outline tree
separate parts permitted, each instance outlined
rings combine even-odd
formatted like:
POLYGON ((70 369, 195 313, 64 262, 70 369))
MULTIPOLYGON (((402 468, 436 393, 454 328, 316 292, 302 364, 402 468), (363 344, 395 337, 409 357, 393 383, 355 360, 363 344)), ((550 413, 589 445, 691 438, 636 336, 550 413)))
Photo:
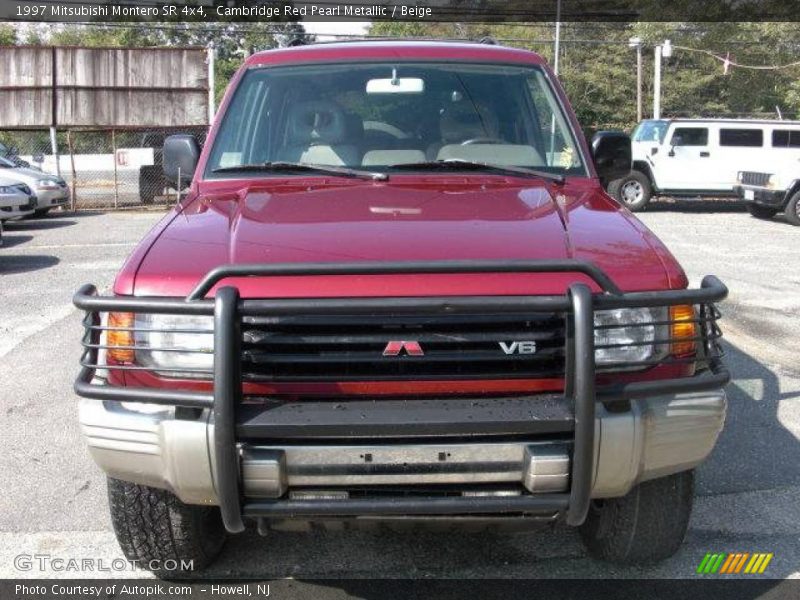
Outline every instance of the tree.
POLYGON ((0 45, 13 45, 17 43, 17 35, 16 30, 13 25, 7 24, 0 24, 0 45))
MULTIPOLYGON (((559 77, 585 130, 605 128, 631 129, 635 124, 636 73, 635 51, 628 47, 629 37, 640 37, 644 43, 645 116, 652 101, 653 87, 653 47, 669 38, 675 47, 673 58, 664 60, 662 74, 662 115, 667 116, 746 116, 776 117, 778 108, 784 117, 800 118, 800 65, 782 69, 746 69, 731 65, 725 73, 723 59, 750 65, 787 65, 798 59, 800 24, 792 22, 705 22, 701 23, 659 22, 616 23, 612 22, 563 23, 559 77)), ((553 23, 482 24, 468 23, 417 23, 379 22, 369 30, 372 35, 407 37, 452 37, 474 39, 489 35, 504 44, 534 50, 552 63, 553 57, 553 23)))

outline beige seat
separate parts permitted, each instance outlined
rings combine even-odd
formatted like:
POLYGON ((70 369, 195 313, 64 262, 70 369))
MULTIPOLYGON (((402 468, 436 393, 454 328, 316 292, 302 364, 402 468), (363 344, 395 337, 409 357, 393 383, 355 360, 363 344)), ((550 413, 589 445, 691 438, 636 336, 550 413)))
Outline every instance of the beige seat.
POLYGON ((534 148, 527 145, 505 144, 470 144, 466 145, 456 144, 451 144, 442 147, 438 152, 436 159, 441 160, 454 159, 508 166, 535 167, 546 165, 539 152, 534 148))
POLYGON ((336 166, 351 166, 358 165, 360 161, 360 154, 355 142, 356 132, 352 131, 353 127, 343 109, 335 103, 327 101, 310 101, 297 104, 290 109, 287 119, 287 144, 277 152, 278 160, 283 161, 336 166))
POLYGON ((388 150, 373 150, 366 152, 362 160, 362 166, 368 166, 385 165, 408 164, 422 162, 426 160, 424 152, 420 150, 406 149, 408 150, 398 149, 390 149, 388 150))
POLYGON ((499 120, 492 110, 482 103, 474 104, 464 98, 445 107, 441 113, 439 122, 440 136, 440 142, 435 143, 427 148, 427 159, 432 160, 436 158, 441 148, 449 144, 457 144, 474 139, 498 139, 500 126, 499 120))

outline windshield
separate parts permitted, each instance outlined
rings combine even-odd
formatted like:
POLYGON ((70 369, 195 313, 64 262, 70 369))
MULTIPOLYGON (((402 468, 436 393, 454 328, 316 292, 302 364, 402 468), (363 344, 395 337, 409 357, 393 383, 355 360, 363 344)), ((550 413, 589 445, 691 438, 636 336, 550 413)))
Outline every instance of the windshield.
POLYGON ((668 127, 668 122, 663 120, 644 120, 636 128, 632 136, 632 141, 637 142, 655 142, 662 143, 668 127))
POLYGON ((411 166, 438 161, 464 161, 514 167, 525 167, 560 175, 588 175, 574 135, 544 72, 540 68, 499 65, 416 63, 373 63, 365 64, 332 64, 252 69, 242 78, 216 137, 204 175, 208 178, 274 175, 275 170, 256 172, 251 166, 269 163, 294 163, 386 171, 405 165, 411 166), (237 171, 238 165, 251 167, 237 171))

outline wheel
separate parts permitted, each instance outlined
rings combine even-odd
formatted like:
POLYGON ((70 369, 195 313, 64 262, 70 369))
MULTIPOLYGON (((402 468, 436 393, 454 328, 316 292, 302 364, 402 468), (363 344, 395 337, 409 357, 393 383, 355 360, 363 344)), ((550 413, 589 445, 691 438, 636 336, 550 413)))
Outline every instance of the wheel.
POLYGON ((46 216, 52 208, 45 208, 43 209, 36 209, 34 212, 33 217, 36 218, 42 218, 46 216))
POLYGON ((142 166, 139 172, 139 189, 140 201, 144 204, 152 204, 156 196, 162 192, 164 187, 163 175, 158 167, 146 166, 142 166))
POLYGON ((790 223, 796 226, 800 226, 800 191, 794 193, 786 206, 784 213, 786 220, 790 223))
POLYGON ((748 203, 747 208, 750 214, 754 217, 761 219, 769 219, 773 217, 778 211, 769 207, 766 207, 752 203, 748 203))
POLYGON ((168 491, 108 478, 108 492, 112 524, 119 544, 125 556, 143 568, 165 576, 176 577, 198 571, 212 563, 223 547, 226 536, 218 507, 186 505, 168 491))
POLYGON ((644 209, 649 202, 652 196, 652 187, 648 177, 640 171, 632 170, 628 176, 610 182, 608 186, 608 193, 613 197, 632 211, 639 211, 644 209))
POLYGON ((596 558, 622 564, 645 564, 657 562, 673 555, 681 545, 687 529, 693 500, 693 471, 686 471, 673 475, 644 482, 633 488, 625 497, 593 501, 587 519, 580 528, 581 537, 590 555, 596 558))

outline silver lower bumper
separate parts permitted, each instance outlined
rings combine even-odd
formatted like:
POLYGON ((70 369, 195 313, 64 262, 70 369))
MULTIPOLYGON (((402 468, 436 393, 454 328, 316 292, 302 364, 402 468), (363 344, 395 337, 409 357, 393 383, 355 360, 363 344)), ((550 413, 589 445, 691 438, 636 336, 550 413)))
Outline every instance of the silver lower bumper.
MULTIPOLYGON (((570 447, 564 443, 528 441, 508 443, 429 443, 425 444, 290 446, 244 446, 241 450, 241 474, 244 493, 250 497, 275 498, 294 488, 345 488, 349 486, 448 484, 470 486, 485 484, 521 484, 534 494, 566 491, 570 466, 570 447)), ((592 497, 618 497, 626 494, 636 483, 692 468, 704 460, 714 446, 725 419, 726 402, 723 389, 710 392, 678 394, 633 401, 630 412, 612 413, 598 409, 595 425, 595 462, 592 497)), ((80 401, 80 421, 93 458, 109 476, 173 491, 184 502, 198 504, 218 504, 213 484, 213 424, 207 418, 194 421, 175 420, 169 411, 144 414, 93 400, 80 401)))
POLYGON ((241 458, 243 490, 249 497, 278 498, 290 488, 321 487, 344 488, 358 486, 447 484, 468 485, 493 483, 522 484, 530 491, 538 493, 566 491, 568 486, 570 460, 567 445, 549 442, 530 443, 517 442, 511 443, 461 444, 433 444, 334 446, 291 446, 280 448, 250 446, 243 448, 241 458))

